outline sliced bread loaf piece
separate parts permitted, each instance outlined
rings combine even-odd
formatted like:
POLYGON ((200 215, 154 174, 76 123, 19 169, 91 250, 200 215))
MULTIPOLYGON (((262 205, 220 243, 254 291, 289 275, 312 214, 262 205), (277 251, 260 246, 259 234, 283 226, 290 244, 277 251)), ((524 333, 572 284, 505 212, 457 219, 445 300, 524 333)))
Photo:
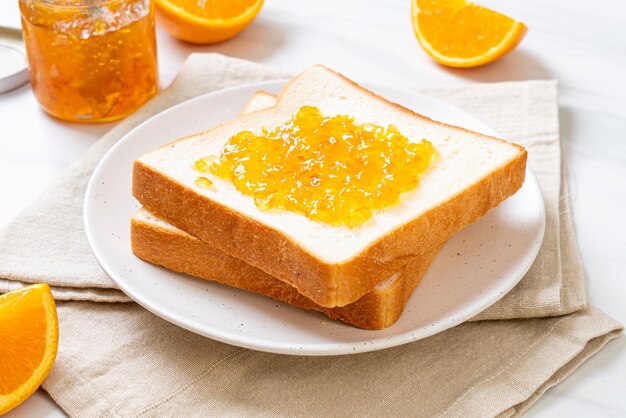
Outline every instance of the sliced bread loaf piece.
MULTIPOLYGON (((373 330, 387 328, 399 319, 410 296, 421 280, 437 251, 434 251, 418 262, 411 263, 404 269, 378 285, 356 301, 343 307, 329 308, 323 307, 298 293, 295 288, 246 263, 240 259, 231 256, 173 226, 162 219, 142 208, 131 220, 131 243, 134 254, 146 261, 180 272, 264 295, 297 307, 321 312, 333 319, 338 319, 360 328, 373 330)), ((253 112, 274 106, 276 97, 266 92, 260 91, 255 93, 245 107, 243 113, 253 112)))
POLYGON ((173 226, 142 208, 131 220, 131 241, 134 254, 144 260, 170 269, 266 296, 300 308, 321 312, 333 319, 337 319, 360 328, 374 330, 389 327, 399 319, 409 298, 426 272, 428 267, 436 255, 438 248, 433 250, 420 260, 414 260, 401 270, 375 287, 359 299, 345 306, 332 308, 324 307, 303 296, 292 286, 235 257, 229 255, 173 226))
POLYGON ((241 113, 242 115, 245 114, 274 107, 277 99, 275 95, 265 91, 256 91, 244 107, 241 113))
POLYGON ((505 141, 434 121, 375 95, 340 75, 322 66, 314 66, 292 79, 282 91, 275 107, 240 116, 202 133, 176 141, 143 156, 135 161, 133 173, 133 194, 148 209, 174 225, 213 246, 258 268, 296 288, 298 292, 324 307, 344 306, 357 300, 413 260, 424 260, 453 234, 478 218, 519 189, 524 181, 526 152, 522 147, 505 141), (415 190, 404 194, 399 204, 375 212, 373 218, 358 228, 339 227, 317 222, 297 213, 285 211, 265 211, 258 208, 252 198, 239 192, 232 183, 216 177, 212 188, 206 189, 195 185, 197 174, 192 167, 197 158, 219 155, 225 143, 235 134, 248 130, 255 132, 283 124, 304 105, 315 105, 325 115, 349 115, 359 122, 396 126, 403 135, 417 143, 426 137, 440 153, 436 164, 423 178, 415 190))

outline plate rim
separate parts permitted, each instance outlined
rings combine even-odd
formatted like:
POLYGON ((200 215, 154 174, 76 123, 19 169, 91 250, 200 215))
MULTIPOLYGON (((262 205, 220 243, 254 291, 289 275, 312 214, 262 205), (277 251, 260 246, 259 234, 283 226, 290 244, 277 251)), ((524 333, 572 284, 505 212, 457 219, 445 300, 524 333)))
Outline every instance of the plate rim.
MULTIPOLYGON (((502 298, 521 281, 535 260, 542 245, 545 232, 546 221, 545 202, 535 175, 527 164, 525 182, 531 181, 537 189, 541 205, 540 217, 536 243, 532 248, 532 256, 526 259, 514 280, 506 281, 506 286, 498 288, 498 292, 493 291, 484 303, 476 304, 464 309, 452 318, 447 320, 445 327, 428 327, 434 329, 418 333, 416 329, 403 332, 386 338, 369 340, 371 344, 363 344, 359 342, 314 344, 306 343, 307 347, 315 344, 315 348, 299 349, 290 344, 265 340, 260 344, 257 338, 226 332, 214 327, 209 331, 205 328, 197 326, 186 317, 171 309, 164 310, 127 287, 123 281, 119 279, 107 260, 98 250, 91 224, 90 210, 93 191, 96 181, 106 162, 134 133, 164 114, 177 111, 179 107, 187 106, 196 101, 206 100, 207 97, 245 89, 255 88, 260 90, 278 88, 282 87, 289 79, 281 79, 241 84, 207 93, 182 101, 151 116, 127 132, 103 155, 89 178, 83 202, 83 221, 85 233, 92 253, 101 267, 107 275, 119 288, 124 293, 135 302, 152 313, 175 325, 208 338, 232 345, 258 351, 280 354, 306 356, 329 356, 355 354, 381 350, 405 344, 423 339, 455 327, 488 308, 502 298)), ((498 133, 488 125, 464 110, 442 100, 414 91, 408 91, 410 95, 450 108, 476 121, 488 129, 487 135, 501 137, 498 133)), ((400 91, 397 87, 375 83, 362 83, 366 88, 374 92, 386 89, 400 91)), ((367 330, 363 332, 377 332, 367 330)))

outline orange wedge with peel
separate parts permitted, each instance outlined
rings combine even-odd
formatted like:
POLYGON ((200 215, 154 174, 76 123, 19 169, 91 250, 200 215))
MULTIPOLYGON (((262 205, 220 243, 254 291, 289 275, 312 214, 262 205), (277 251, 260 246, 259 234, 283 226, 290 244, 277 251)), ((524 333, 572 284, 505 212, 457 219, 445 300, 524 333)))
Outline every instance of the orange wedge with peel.
POLYGON ((197 44, 207 44, 221 42, 233 37, 242 31, 252 22, 259 12, 263 4, 263 0, 156 0, 156 7, 158 22, 166 31, 178 39, 197 44))
POLYGON ((412 0, 412 21, 415 34, 422 48, 437 62, 444 65, 454 67, 473 67, 483 65, 495 61, 516 47, 525 35, 527 27, 521 22, 489 9, 465 0, 412 0))
POLYGON ((55 303, 48 284, 38 284, 0 295, 0 416, 19 405, 37 389, 51 370, 56 357, 58 342, 58 323, 55 303))

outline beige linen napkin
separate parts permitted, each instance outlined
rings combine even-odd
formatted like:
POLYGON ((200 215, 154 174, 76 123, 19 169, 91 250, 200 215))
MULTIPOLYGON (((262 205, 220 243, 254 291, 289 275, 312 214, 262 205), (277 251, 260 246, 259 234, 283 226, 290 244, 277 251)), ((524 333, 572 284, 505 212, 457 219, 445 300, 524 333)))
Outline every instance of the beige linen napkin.
MULTIPOLYGON (((83 231, 82 208, 85 188, 89 177, 98 161, 117 140, 142 121, 164 109, 189 98, 222 88, 249 82, 287 77, 286 73, 265 66, 212 54, 193 54, 187 61, 173 84, 138 112, 119 124, 70 167, 55 186, 51 187, 39 200, 0 232, 0 292, 19 287, 21 283, 48 282, 58 300, 129 301, 100 268, 90 250, 83 231)), ((511 293, 480 315, 476 319, 502 319, 558 315, 573 312, 585 306, 583 274, 573 234, 565 183, 561 182, 556 83, 548 81, 532 81, 461 86, 425 86, 415 90, 441 99, 465 109, 498 131, 501 135, 524 145, 529 151, 529 163, 539 180, 546 205, 547 222, 544 243, 536 261, 527 275, 511 293)))
POLYGON ((135 304, 100 304, 89 302, 68 302, 59 305, 61 341, 57 360, 43 387, 70 416, 82 417, 195 416, 350 416, 479 417, 520 415, 548 389, 561 381, 583 362, 621 332, 620 324, 593 308, 558 318, 469 322, 418 342, 378 352, 335 357, 303 357, 268 354, 227 345, 190 333, 155 316, 135 304))
MULTIPOLYGON (((509 138, 526 146, 546 200, 548 223, 543 247, 535 264, 520 284, 506 297, 478 318, 487 319, 554 315, 576 311, 570 315, 553 318, 469 322, 422 341, 379 352, 339 357, 296 357, 255 352, 206 339, 168 323, 132 303, 59 302, 58 307, 61 337, 57 362, 43 386, 70 416, 188 416, 192 415, 341 416, 353 415, 394 416, 511 416, 520 414, 549 388, 562 380, 584 361, 621 332, 621 325, 594 308, 584 309, 583 277, 571 227, 565 182, 561 183, 555 83, 551 82, 518 82, 452 87, 424 87, 418 90, 461 106, 509 138)), ((87 179, 99 159, 116 140, 150 115, 190 97, 227 86, 285 76, 267 67, 210 54, 190 56, 173 85, 99 141, 41 199, 0 234, 0 285, 7 289, 19 282, 48 281, 59 299, 106 301, 124 297, 98 267, 90 253, 82 229, 82 201, 87 179)))

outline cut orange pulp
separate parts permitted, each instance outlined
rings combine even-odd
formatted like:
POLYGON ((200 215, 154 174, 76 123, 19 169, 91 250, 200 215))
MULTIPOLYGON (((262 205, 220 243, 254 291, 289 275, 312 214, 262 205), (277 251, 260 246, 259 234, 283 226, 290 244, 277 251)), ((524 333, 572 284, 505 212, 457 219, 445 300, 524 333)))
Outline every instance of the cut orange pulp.
POLYGON ((48 284, 38 284, 20 289, 0 296, 0 416, 20 404, 36 390, 46 377, 52 368, 56 356, 58 344, 58 324, 55 303, 48 284))
POLYGON ((523 38, 527 30, 526 26, 521 22, 476 4, 463 0, 412 0, 412 21, 415 34, 421 46, 434 60, 443 65, 454 67, 474 67, 489 63, 501 57, 513 49, 523 38))
POLYGON ((259 12, 263 4, 263 0, 156 0, 156 7, 159 24, 168 32, 179 39, 189 42, 199 44, 217 43, 233 37, 245 29, 253 20, 259 12))

